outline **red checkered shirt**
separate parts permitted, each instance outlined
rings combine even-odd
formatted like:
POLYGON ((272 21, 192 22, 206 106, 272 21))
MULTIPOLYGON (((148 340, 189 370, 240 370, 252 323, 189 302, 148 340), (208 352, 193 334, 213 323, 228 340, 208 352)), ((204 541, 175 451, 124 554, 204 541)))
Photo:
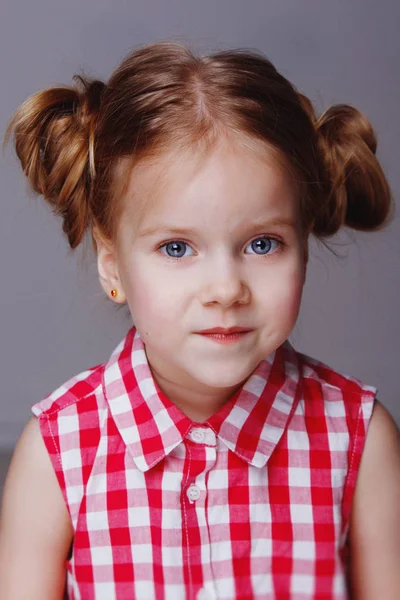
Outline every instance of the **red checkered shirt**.
POLYGON ((163 600, 193 600, 346 599, 346 542, 351 504, 376 390, 349 376, 341 374, 320 362, 295 350, 288 340, 261 362, 245 383, 219 411, 203 423, 194 423, 163 394, 150 372, 142 339, 133 326, 106 362, 74 376, 31 409, 39 419, 42 434, 75 530, 72 551, 66 564, 68 597, 74 600, 152 599, 163 600))

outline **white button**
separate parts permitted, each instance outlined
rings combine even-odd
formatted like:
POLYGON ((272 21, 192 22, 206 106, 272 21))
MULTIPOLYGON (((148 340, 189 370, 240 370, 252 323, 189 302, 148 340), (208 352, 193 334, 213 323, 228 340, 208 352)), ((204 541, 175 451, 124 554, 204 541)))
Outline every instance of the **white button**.
POLYGON ((191 438, 194 442, 199 443, 203 442, 205 437, 205 433, 203 429, 201 428, 195 428, 197 429, 192 429, 190 433, 191 438))
POLYGON ((193 484, 188 488, 187 493, 187 497, 189 498, 190 502, 194 502, 196 500, 200 497, 201 493, 199 489, 196 485, 193 484))

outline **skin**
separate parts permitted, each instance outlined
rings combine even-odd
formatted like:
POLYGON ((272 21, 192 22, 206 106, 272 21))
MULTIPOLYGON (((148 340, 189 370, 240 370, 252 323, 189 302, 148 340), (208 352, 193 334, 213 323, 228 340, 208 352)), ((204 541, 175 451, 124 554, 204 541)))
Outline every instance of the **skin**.
POLYGON ((113 287, 118 291, 117 302, 128 304, 134 323, 143 339, 153 375, 160 387, 183 412, 195 420, 202 421, 218 410, 248 377, 262 360, 284 342, 294 327, 299 311, 307 264, 307 242, 300 226, 298 193, 293 182, 268 156, 261 157, 237 145, 221 144, 201 162, 191 155, 172 160, 166 157, 135 170, 128 187, 126 205, 114 248, 98 238, 98 266, 101 282, 108 294, 113 287), (195 333, 203 329, 233 326, 249 327, 253 331, 236 344, 223 346, 195 333), (171 226, 188 230, 179 234, 167 232, 171 226), (171 247, 159 247, 174 241, 180 245, 175 253, 171 247), (264 248, 260 254, 254 249, 253 240, 264 248), (143 206, 153 185, 150 205, 143 206), (147 230, 159 227, 158 233, 147 235, 147 230), (289 224, 273 224, 284 220, 289 224))
MULTIPOLYGON (((110 245, 97 234, 99 278, 107 294, 114 288, 118 290, 117 302, 127 302, 134 322, 143 338, 153 374, 161 388, 181 409, 195 420, 202 421, 219 408, 248 376, 261 360, 286 339, 296 322, 306 273, 307 257, 307 238, 298 227, 247 226, 256 217, 298 219, 298 205, 295 187, 273 163, 236 148, 220 147, 210 159, 200 163, 190 156, 182 157, 179 162, 164 160, 136 168, 125 201, 125 209, 115 245, 110 245), (207 339, 198 338, 194 332, 205 327, 240 325, 255 328, 250 338, 232 346, 221 346, 207 339), (149 238, 142 237, 143 229, 156 224, 197 227, 198 232, 183 235, 163 234, 149 238), (184 257, 174 261, 157 248, 164 242, 185 240, 184 257), (286 243, 285 249, 279 254, 277 244, 264 239, 265 255, 256 254, 251 242, 265 235, 278 237, 286 243)), ((73 537, 69 515, 41 436, 37 419, 32 416, 18 441, 5 483, 0 520, 0 600, 62 600, 65 580, 65 564, 73 537)), ((400 591, 400 434, 389 412, 376 400, 360 466, 350 520, 350 583, 352 600, 398 600, 400 591)))
POLYGON ((39 421, 33 416, 24 428, 15 449, 4 486, 0 519, 0 600, 62 600, 66 574, 65 563, 73 537, 73 529, 65 503, 39 429, 39 421))
POLYGON ((400 432, 392 417, 380 403, 376 402, 370 424, 359 471, 355 493, 353 499, 349 533, 350 555, 350 584, 352 592, 351 597, 356 600, 397 600, 400 596, 400 432))

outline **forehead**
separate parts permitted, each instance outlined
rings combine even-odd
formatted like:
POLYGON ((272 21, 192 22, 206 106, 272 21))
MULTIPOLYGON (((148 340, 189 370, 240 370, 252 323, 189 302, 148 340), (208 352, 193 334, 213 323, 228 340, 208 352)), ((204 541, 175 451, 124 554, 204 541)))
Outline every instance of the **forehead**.
POLYGON ((235 228, 239 219, 264 217, 298 219, 298 189, 294 179, 284 162, 277 154, 264 146, 257 150, 242 145, 225 143, 218 146, 211 151, 177 150, 139 162, 131 171, 125 194, 122 223, 139 235, 142 229, 164 224, 187 226, 210 227, 210 221, 215 224, 222 222, 235 228))

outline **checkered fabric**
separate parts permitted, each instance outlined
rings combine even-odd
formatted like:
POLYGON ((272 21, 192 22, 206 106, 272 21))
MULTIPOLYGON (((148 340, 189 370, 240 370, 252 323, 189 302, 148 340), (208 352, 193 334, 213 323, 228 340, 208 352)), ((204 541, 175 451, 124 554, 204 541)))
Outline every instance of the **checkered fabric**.
POLYGON ((105 363, 78 374, 31 408, 39 419, 42 435, 70 514, 75 534, 72 553, 66 564, 68 597, 74 600, 152 599, 163 600, 267 600, 346 599, 346 540, 352 499, 376 389, 295 350, 288 340, 259 364, 246 382, 222 408, 204 423, 194 423, 164 395, 151 374, 140 334, 133 326, 105 363))

